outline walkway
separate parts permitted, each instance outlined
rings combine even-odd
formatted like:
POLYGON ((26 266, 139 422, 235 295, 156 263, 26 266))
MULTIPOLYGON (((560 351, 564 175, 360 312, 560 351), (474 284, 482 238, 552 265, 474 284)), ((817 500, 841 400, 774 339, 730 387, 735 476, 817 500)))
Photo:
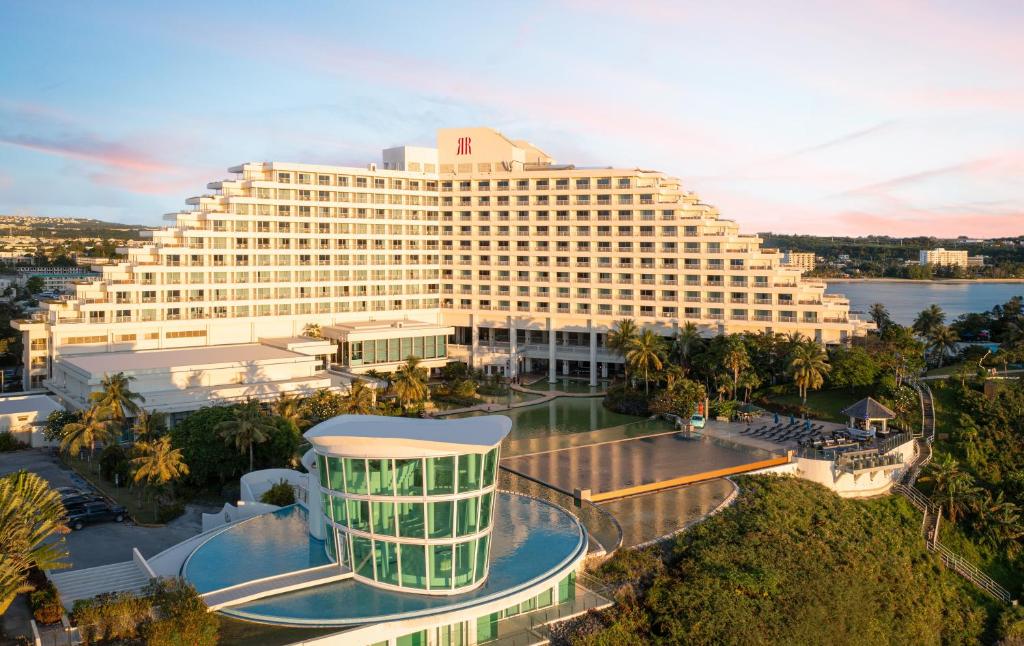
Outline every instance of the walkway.
POLYGON ((327 565, 256 580, 210 592, 201 595, 211 611, 287 592, 321 585, 352 577, 352 571, 332 563, 327 565))
POLYGON ((76 600, 90 598, 103 593, 125 592, 138 593, 150 582, 150 576, 135 560, 84 569, 65 571, 52 571, 47 574, 57 588, 64 605, 69 611, 76 600))

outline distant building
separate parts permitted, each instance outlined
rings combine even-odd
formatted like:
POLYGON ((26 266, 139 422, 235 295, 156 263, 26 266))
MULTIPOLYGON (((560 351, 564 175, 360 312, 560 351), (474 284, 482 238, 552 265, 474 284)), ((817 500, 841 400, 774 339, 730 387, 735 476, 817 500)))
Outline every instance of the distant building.
POLYGON ((99 278, 100 274, 79 266, 59 267, 43 267, 34 266, 17 268, 19 286, 25 286, 30 278, 37 277, 42 278, 44 283, 44 291, 74 292, 74 282, 99 278))
POLYGON ((984 257, 979 255, 969 259, 968 250, 948 250, 940 247, 935 249, 919 251, 919 260, 918 264, 923 265, 950 266, 967 267, 984 265, 984 257))
POLYGON ((814 270, 816 263, 816 258, 815 253, 788 251, 783 254, 783 266, 800 268, 803 272, 814 270))

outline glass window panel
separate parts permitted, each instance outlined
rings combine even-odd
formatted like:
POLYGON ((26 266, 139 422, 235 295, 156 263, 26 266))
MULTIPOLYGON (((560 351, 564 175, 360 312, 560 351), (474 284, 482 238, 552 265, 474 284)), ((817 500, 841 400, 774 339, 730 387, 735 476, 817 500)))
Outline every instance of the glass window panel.
POLYGON ((487 493, 480 497, 480 511, 479 530, 483 530, 490 526, 492 511, 492 493, 487 493))
POLYGON ((395 528, 394 504, 390 501, 375 501, 370 503, 372 518, 373 533, 378 534, 395 536, 395 528))
POLYGON ((455 460, 453 456, 448 457, 432 458, 427 459, 427 495, 437 495, 450 494, 454 493, 455 460))
POLYGON ((353 500, 349 499, 347 503, 348 522, 345 524, 349 527, 362 531, 369 532, 370 530, 369 505, 368 501, 362 500, 353 500))
POLYGON ((441 538, 452 537, 454 505, 452 501, 428 503, 428 534, 429 538, 441 538))
POLYGON ((366 460, 361 459, 345 458, 346 488, 347 493, 360 494, 367 494, 366 460))
POLYGON ((397 495, 402 496, 418 496, 423 495, 423 463, 421 459, 412 459, 408 460, 396 460, 395 463, 397 486, 397 495))
POLYGON ((478 501, 478 497, 468 498, 457 500, 457 520, 456 531, 458 536, 463 536, 477 532, 478 501))
POLYGON ((332 519, 332 502, 333 498, 325 493, 321 495, 321 500, 324 514, 327 519, 330 520, 332 519))
POLYGON ((368 461, 369 467, 369 493, 372 495, 393 495, 393 488, 391 460, 381 459, 372 459, 368 461))
POLYGON ((497 449, 493 449, 488 452, 484 460, 482 484, 483 487, 491 486, 494 482, 497 458, 497 449))
POLYGON ((399 339, 388 339, 388 361, 393 362, 401 360, 399 341, 399 339))
POLYGON ((401 502, 397 504, 398 516, 398 528, 399 536, 413 538, 423 538, 425 529, 424 520, 424 503, 412 502, 409 503, 401 502))
POLYGON ((575 597, 575 573, 571 573, 558 583, 558 603, 565 603, 574 599, 575 597))
POLYGON ((333 511, 333 518, 338 524, 347 525, 346 502, 344 498, 335 496, 331 496, 333 511))
POLYGON ((411 338, 401 338, 400 341, 400 352, 402 357, 408 358, 412 352, 412 347, 411 338))
POLYGON ((373 578, 373 557, 372 540, 354 535, 351 536, 354 571, 359 575, 372 580, 373 578))
POLYGON ((330 528, 324 542, 325 544, 325 550, 328 557, 332 562, 337 562, 337 553, 333 529, 330 528))
POLYGON ((536 601, 536 608, 544 608, 552 605, 552 590, 549 588, 537 596, 536 601))
POLYGON ((460 492, 479 490, 480 486, 481 466, 483 456, 480 454, 466 454, 458 456, 458 486, 460 492))
POLYGON ((470 541, 461 543, 455 545, 455 586, 458 587, 468 585, 473 582, 474 558, 474 549, 476 545, 475 541, 470 541))
POLYGON ((434 358, 436 355, 436 346, 435 337, 431 336, 432 337, 424 337, 424 351, 423 358, 434 358))
POLYGON ((338 491, 344 491, 344 480, 342 468, 342 459, 333 457, 326 458, 327 468, 327 472, 329 476, 329 488, 338 491))
POLYGON ((520 607, 521 612, 525 613, 536 609, 536 598, 530 598, 521 602, 520 607))
POLYGON ((476 562, 475 581, 479 581, 485 577, 487 573, 488 557, 488 536, 483 536, 478 539, 478 546, 476 556, 476 562))
POLYGON ((446 356, 446 340, 447 340, 445 336, 436 336, 437 344, 437 356, 441 357, 446 356))
POLYGON ((421 589, 427 589, 427 570, 425 545, 401 544, 401 582, 403 586, 421 589))
POLYGON ((446 589, 451 587, 451 581, 453 565, 452 561, 453 551, 451 545, 432 545, 430 548, 430 585, 431 589, 446 589))
POLYGON ((398 555, 397 544, 388 541, 374 540, 374 548, 376 564, 376 577, 378 581, 394 585, 398 585, 399 581, 398 560, 398 555))
POLYGON ((396 646, 427 646, 427 630, 422 630, 417 632, 401 636, 396 639, 396 646))
POLYGON ((319 478, 321 486, 325 488, 329 488, 329 483, 326 462, 326 457, 316 453, 316 460, 319 478))
POLYGON ((503 615, 506 618, 515 616, 520 614, 520 608, 519 604, 505 608, 503 615))
POLYGON ((423 351, 424 344, 423 341, 423 337, 415 337, 413 340, 412 353, 414 356, 422 358, 424 356, 423 351))
POLYGON ((498 622, 500 618, 500 612, 494 612, 477 619, 477 643, 483 643, 496 640, 498 637, 498 622))
POLYGON ((343 532, 339 530, 334 530, 334 534, 336 534, 336 542, 339 560, 338 561, 341 566, 345 567, 349 567, 350 563, 348 549, 347 535, 343 532))

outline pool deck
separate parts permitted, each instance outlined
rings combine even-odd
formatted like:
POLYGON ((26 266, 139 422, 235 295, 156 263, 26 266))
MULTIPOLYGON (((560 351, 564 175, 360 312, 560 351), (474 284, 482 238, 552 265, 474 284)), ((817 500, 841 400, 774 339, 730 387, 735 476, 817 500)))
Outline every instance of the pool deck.
POLYGON ((212 611, 275 595, 343 580, 353 576, 352 571, 332 563, 326 565, 251 581, 206 593, 201 595, 208 608, 212 611))

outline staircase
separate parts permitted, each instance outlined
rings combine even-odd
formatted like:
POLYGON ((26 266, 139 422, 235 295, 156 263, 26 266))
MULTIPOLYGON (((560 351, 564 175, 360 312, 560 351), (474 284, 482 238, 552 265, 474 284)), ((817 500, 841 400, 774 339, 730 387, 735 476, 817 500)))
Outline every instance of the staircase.
POLYGON ((139 593, 150 581, 149 574, 133 560, 124 562, 77 570, 65 571, 50 571, 48 576, 58 590, 65 608, 70 610, 76 600, 91 598, 99 594, 106 593, 126 592, 139 593))

